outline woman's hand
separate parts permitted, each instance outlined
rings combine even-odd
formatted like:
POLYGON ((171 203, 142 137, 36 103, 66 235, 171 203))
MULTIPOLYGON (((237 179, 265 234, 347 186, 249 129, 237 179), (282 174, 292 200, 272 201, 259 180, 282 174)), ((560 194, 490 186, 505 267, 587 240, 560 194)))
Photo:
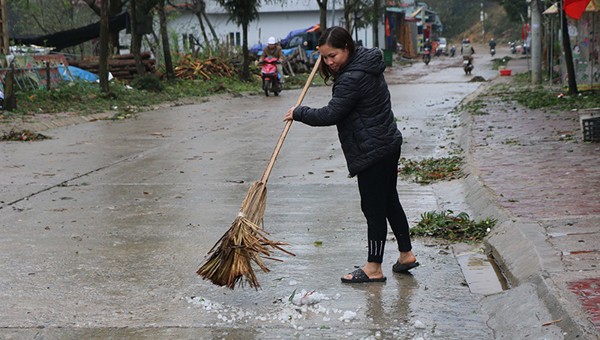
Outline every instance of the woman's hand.
POLYGON ((293 113, 296 106, 292 106, 286 113, 284 117, 284 121, 293 121, 293 113))

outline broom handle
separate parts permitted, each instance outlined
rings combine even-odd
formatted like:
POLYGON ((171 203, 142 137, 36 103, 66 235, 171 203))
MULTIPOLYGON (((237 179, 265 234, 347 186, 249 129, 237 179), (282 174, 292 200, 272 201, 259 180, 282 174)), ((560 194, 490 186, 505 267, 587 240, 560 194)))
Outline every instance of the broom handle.
MULTIPOLYGON (((261 179, 261 182, 266 184, 278 155, 285 139, 287 135, 292 124, 293 120, 286 121, 286 123, 279 139, 269 162, 265 170, 261 179)), ((319 55, 311 72, 297 101, 295 106, 299 106, 302 102, 313 80, 321 62, 321 56, 319 55)))

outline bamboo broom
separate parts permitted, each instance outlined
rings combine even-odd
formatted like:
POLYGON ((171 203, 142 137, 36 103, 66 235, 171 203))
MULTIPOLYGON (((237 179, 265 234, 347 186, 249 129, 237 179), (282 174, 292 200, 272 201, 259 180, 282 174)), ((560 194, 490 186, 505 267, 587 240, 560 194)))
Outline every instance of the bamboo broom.
MULTIPOLYGON (((260 180, 253 183, 244 199, 239 213, 227 232, 217 242, 208 253, 209 257, 200 267, 196 273, 205 279, 210 281, 217 285, 234 289, 236 285, 243 285, 242 277, 252 287, 256 289, 260 287, 252 266, 252 261, 264 272, 270 272, 262 258, 281 261, 270 256, 271 252, 277 249, 294 256, 294 254, 282 248, 286 243, 268 240, 268 234, 263 228, 263 220, 266 203, 267 190, 266 185, 276 159, 292 124, 291 120, 286 123, 269 162, 260 180)), ((296 107, 301 104, 313 80, 321 62, 321 57, 319 56, 296 103, 296 107)))

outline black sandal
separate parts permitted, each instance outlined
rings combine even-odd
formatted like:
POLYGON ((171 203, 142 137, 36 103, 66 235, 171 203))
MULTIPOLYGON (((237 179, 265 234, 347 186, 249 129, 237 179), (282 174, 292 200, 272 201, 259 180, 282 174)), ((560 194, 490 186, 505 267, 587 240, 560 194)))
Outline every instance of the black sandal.
POLYGON ((419 263, 417 262, 410 263, 406 264, 402 264, 398 261, 393 265, 392 270, 393 272, 398 273, 406 273, 411 269, 415 268, 419 266, 419 263))
POLYGON ((360 268, 358 269, 357 269, 351 273, 352 277, 353 278, 349 279, 342 277, 341 280, 344 283, 360 283, 381 282, 385 282, 387 278, 385 276, 381 278, 369 278, 367 274, 360 268))

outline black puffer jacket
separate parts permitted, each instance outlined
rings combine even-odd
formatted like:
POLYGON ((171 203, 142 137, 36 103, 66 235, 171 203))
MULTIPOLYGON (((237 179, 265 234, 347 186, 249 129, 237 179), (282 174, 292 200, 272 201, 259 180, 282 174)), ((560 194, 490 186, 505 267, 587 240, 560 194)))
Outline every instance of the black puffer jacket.
POLYGON ((300 106, 295 109, 293 115, 294 120, 313 126, 323 126, 336 125, 340 142, 346 159, 351 177, 359 173, 374 163, 398 149, 402 142, 402 136, 397 127, 391 107, 389 91, 383 75, 385 65, 381 51, 377 49, 370 49, 359 47, 346 65, 335 78, 332 91, 332 98, 327 106, 318 109, 300 106))

